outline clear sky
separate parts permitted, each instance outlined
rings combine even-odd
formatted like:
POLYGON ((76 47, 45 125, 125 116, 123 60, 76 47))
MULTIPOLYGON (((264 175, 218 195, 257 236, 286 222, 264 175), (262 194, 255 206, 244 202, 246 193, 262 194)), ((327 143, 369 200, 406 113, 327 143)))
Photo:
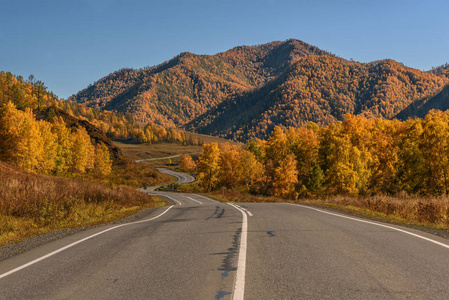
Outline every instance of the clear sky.
POLYGON ((186 51, 198 54, 213 54, 224 51, 239 45, 254 45, 294 38, 316 46, 344 58, 365 62, 387 58, 391 58, 411 67, 424 70, 449 62, 449 1, 445 0, 239 0, 159 0, 0 0, 0 70, 8 71, 26 78, 32 74, 60 97, 66 98, 113 71, 126 67, 137 68, 156 65, 186 51))

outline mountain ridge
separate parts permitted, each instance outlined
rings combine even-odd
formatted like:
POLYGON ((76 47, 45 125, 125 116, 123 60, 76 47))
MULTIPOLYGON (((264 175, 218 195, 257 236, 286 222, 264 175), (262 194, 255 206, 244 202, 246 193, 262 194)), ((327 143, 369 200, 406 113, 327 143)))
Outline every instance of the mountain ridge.
POLYGON ((200 55, 184 52, 165 63, 155 67, 136 70, 123 69, 104 77, 98 82, 69 99, 97 108, 130 113, 139 121, 151 121, 157 124, 170 127, 183 127, 200 133, 211 134, 242 141, 257 137, 266 137, 275 125, 300 126, 312 121, 323 125, 338 120, 343 120, 345 113, 360 114, 366 117, 392 118, 415 101, 433 95, 449 82, 443 71, 425 72, 407 67, 393 60, 388 59, 367 63, 349 61, 301 41, 292 39, 282 42, 278 41, 255 46, 239 46, 214 55, 200 55))

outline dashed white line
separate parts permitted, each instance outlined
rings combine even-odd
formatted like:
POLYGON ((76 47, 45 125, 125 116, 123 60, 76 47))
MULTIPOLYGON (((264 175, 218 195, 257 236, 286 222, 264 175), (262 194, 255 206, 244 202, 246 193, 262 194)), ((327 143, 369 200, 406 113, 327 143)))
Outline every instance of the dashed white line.
POLYGON ((220 202, 207 197, 200 195, 196 194, 195 196, 201 197, 209 201, 211 201, 215 203, 222 203, 220 202))
POLYGON ((202 202, 198 200, 196 200, 190 197, 186 196, 185 197, 191 200, 200 204, 202 204, 202 202))
POLYGON ((404 230, 394 227, 378 223, 360 219, 342 215, 334 213, 329 212, 311 207, 298 204, 286 203, 282 203, 284 204, 296 206, 313 210, 330 215, 352 220, 360 222, 374 225, 390 229, 404 233, 421 239, 425 240, 443 247, 449 249, 449 245, 442 243, 437 241, 417 234, 404 230))
POLYGON ((48 258, 52 256, 74 246, 92 238, 112 230, 122 227, 140 223, 148 222, 156 219, 162 216, 170 210, 173 206, 171 206, 162 213, 157 216, 150 219, 123 224, 115 226, 97 233, 77 241, 61 248, 41 257, 7 272, 2 274, 0 274, 0 279, 19 271, 39 262, 48 258))

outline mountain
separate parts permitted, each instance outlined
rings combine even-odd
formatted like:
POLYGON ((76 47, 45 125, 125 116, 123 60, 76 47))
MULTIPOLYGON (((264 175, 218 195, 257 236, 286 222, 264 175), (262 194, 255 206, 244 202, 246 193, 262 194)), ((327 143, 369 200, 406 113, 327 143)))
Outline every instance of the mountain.
POLYGON ((202 133, 240 140, 247 140, 253 138, 266 138, 271 132, 275 125, 280 125, 297 127, 312 121, 321 125, 325 125, 337 120, 344 120, 344 116, 348 113, 364 116, 370 118, 391 118, 413 102, 424 97, 431 95, 442 87, 448 80, 437 76, 406 67, 392 60, 383 60, 370 63, 363 63, 348 61, 334 56, 324 55, 303 58, 294 63, 287 71, 276 79, 259 89, 243 94, 236 98, 223 103, 187 124, 185 128, 202 133))
POLYGON ((449 109, 449 85, 447 85, 437 94, 430 97, 426 97, 418 100, 412 103, 399 113, 395 117, 400 120, 405 120, 409 118, 414 117, 424 118, 429 111, 435 109, 444 111, 449 109))
POLYGON ((138 121, 151 121, 159 125, 170 127, 181 126, 219 104, 226 99, 232 98, 261 86, 277 77, 300 58, 315 55, 327 55, 325 51, 297 40, 289 40, 285 42, 274 42, 257 46, 240 46, 223 53, 212 55, 197 55, 190 53, 183 53, 165 63, 155 67, 136 70, 132 69, 123 69, 108 75, 68 99, 99 109, 132 113, 138 121))
POLYGON ((160 125, 181 127, 201 133, 210 134, 242 141, 256 137, 267 137, 275 125, 300 126, 312 121, 322 125, 338 120, 343 120, 346 113, 360 114, 366 117, 392 118, 413 102, 435 94, 449 81, 448 77, 442 75, 445 71, 425 72, 410 68, 389 59, 366 63, 355 62, 343 59, 298 40, 289 40, 254 46, 242 46, 214 55, 197 55, 190 53, 183 53, 163 64, 155 67, 136 70, 122 69, 105 77, 69 99, 97 108, 130 113, 139 121, 151 121, 160 125))
POLYGON ((445 64, 435 68, 432 68, 432 70, 428 71, 429 73, 434 74, 438 76, 449 78, 449 63, 447 63, 445 64))

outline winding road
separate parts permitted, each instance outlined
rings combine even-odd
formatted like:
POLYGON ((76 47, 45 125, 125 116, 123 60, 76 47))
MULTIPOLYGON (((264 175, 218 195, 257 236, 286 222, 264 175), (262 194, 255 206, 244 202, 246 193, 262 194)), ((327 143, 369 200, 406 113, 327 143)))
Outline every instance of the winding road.
MULTIPOLYGON (((449 299, 449 241, 423 232, 366 220, 311 207, 282 203, 256 203, 234 204, 222 203, 200 195, 159 192, 147 188, 146 193, 167 197, 174 205, 153 210, 150 215, 136 222, 104 225, 69 236, 0 262, 0 299, 449 299)), ((173 172, 180 182, 188 182, 193 179, 173 172)))

